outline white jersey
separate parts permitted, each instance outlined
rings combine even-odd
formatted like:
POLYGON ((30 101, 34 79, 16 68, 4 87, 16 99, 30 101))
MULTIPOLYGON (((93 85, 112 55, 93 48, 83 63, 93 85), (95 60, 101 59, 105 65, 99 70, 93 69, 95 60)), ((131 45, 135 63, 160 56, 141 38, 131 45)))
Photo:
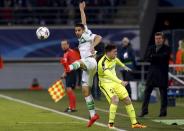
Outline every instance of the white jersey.
POLYGON ((96 35, 97 34, 91 34, 93 33, 89 30, 88 29, 86 25, 85 26, 85 31, 82 35, 78 40, 79 40, 79 47, 78 47, 80 52, 81 58, 86 58, 93 55, 92 52, 93 48, 94 50, 93 42, 96 35))

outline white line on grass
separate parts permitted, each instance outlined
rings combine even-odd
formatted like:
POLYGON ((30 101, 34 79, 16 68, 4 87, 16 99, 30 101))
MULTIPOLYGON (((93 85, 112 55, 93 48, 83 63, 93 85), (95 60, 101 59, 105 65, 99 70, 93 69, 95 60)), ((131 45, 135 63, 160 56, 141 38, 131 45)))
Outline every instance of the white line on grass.
POLYGON ((16 124, 55 124, 53 125, 57 124, 55 125, 60 124, 83 124, 80 122, 16 122, 16 124))
MULTIPOLYGON (((73 118, 84 121, 88 121, 87 122, 90 120, 84 118, 68 114, 61 112, 58 111, 53 109, 38 105, 34 104, 33 103, 22 100, 15 98, 11 97, 1 94, 0 93, 0 97, 5 99, 13 101, 24 104, 34 107, 45 110, 49 111, 62 115, 73 118)), ((96 122, 94 124, 102 127, 106 127, 108 126, 102 123, 96 122)), ((117 128, 114 129, 120 131, 125 131, 125 130, 117 128)))
POLYGON ((175 105, 182 107, 184 107, 184 104, 180 103, 178 103, 175 105))

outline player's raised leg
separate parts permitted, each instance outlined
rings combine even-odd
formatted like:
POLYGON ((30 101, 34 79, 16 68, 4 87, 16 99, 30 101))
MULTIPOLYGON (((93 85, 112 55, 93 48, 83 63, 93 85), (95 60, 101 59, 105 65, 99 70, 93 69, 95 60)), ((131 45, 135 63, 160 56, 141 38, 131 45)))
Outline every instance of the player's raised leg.
POLYGON ((75 27, 75 33, 78 38, 79 44, 78 49, 79 47, 80 54, 82 59, 73 63, 69 65, 68 63, 64 61, 62 62, 65 67, 67 70, 67 72, 69 72, 73 70, 78 70, 76 69, 81 68, 83 69, 82 82, 83 82, 82 87, 82 91, 85 98, 86 103, 90 114, 90 121, 89 121, 87 126, 90 127, 98 118, 99 120, 99 115, 96 114, 94 102, 93 98, 90 92, 90 88, 92 87, 93 79, 94 76, 96 72, 97 67, 97 63, 94 57, 95 51, 94 52, 94 47, 99 44, 102 38, 101 36, 94 34, 89 30, 86 24, 86 18, 84 10, 85 8, 85 2, 81 2, 79 5, 81 17, 82 24, 76 24, 75 27))
POLYGON ((90 114, 90 120, 87 125, 87 127, 90 127, 94 122, 100 118, 98 114, 96 113, 95 109, 95 105, 94 100, 90 92, 90 88, 89 87, 87 84, 87 83, 84 82, 82 86, 82 91, 85 98, 86 103, 88 110, 90 114))
POLYGON ((87 107, 89 111, 91 119, 89 120, 91 121, 89 121, 87 126, 90 127, 98 118, 99 120, 99 115, 97 114, 96 113, 95 109, 94 100, 91 94, 90 90, 93 84, 93 79, 97 69, 97 64, 96 60, 92 57, 88 57, 90 58, 82 59, 82 60, 86 67, 87 71, 83 71, 82 78, 82 88, 83 94, 85 98, 87 107))
MULTIPOLYGON (((75 70, 76 70, 81 67, 83 69, 82 78, 82 91, 83 95, 85 98, 86 103, 88 110, 90 114, 90 121, 88 123, 87 127, 90 127, 95 121, 99 119, 99 115, 96 113, 95 108, 94 100, 91 94, 90 90, 92 86, 93 82, 93 78, 96 72, 97 68, 97 63, 95 59, 96 58, 91 57, 87 57, 89 58, 82 59, 71 64, 72 65, 67 65, 67 63, 65 63, 66 64, 65 67, 69 68, 70 71, 75 70)), ((64 66, 64 62, 63 64, 64 66)))

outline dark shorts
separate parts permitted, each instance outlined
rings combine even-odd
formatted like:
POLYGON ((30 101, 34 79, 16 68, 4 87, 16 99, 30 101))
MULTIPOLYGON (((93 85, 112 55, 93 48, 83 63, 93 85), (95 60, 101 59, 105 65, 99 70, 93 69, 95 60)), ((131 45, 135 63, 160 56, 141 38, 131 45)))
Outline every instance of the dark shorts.
POLYGON ((65 79, 65 87, 68 88, 69 87, 74 88, 76 85, 77 79, 77 75, 76 71, 72 71, 68 73, 67 74, 67 75, 65 79))

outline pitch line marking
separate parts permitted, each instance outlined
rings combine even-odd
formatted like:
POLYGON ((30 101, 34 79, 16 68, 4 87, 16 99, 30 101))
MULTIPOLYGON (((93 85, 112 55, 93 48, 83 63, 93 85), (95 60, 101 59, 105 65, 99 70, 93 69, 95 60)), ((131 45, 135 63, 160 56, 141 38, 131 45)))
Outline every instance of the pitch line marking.
POLYGON ((83 124, 80 122, 16 122, 16 124, 83 124))
MULTIPOLYGON (((27 105, 37 108, 45 110, 58 114, 73 118, 84 121, 88 122, 89 120, 84 118, 68 114, 61 112, 58 111, 50 108, 46 107, 31 103, 31 102, 26 101, 15 98, 1 94, 0 93, 0 97, 5 99, 13 101, 27 105)), ((94 124, 102 127, 106 127, 108 126, 102 123, 96 122, 94 124)), ((119 131, 126 131, 126 130, 118 128, 113 129, 119 131)))

